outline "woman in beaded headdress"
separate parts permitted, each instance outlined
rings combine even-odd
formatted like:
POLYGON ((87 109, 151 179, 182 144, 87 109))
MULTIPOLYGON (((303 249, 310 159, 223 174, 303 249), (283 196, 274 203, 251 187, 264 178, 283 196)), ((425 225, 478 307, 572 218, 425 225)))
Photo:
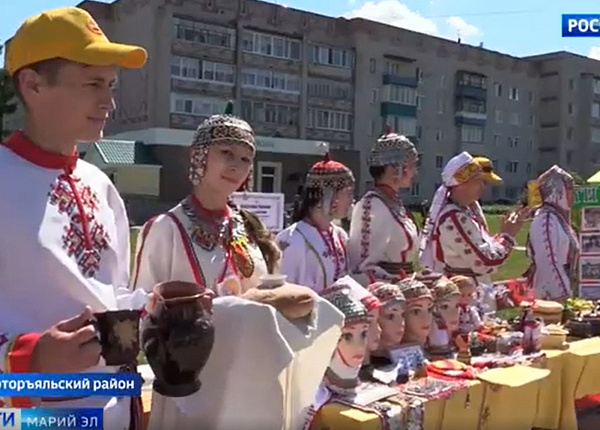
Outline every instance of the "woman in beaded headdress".
POLYGON ((190 150, 189 178, 192 185, 192 193, 167 213, 150 219, 143 227, 137 242, 136 266, 133 278, 134 285, 151 286, 164 280, 177 279, 195 282, 213 290, 218 295, 239 295, 259 285, 261 276, 277 270, 280 253, 273 238, 257 217, 230 204, 231 194, 239 190, 249 190, 252 179, 252 167, 256 149, 254 133, 249 124, 231 114, 231 104, 225 115, 215 115, 204 121, 197 129, 190 150), (152 246, 160 241, 162 246, 152 246))
POLYGON ((337 280, 348 273, 346 250, 347 234, 342 228, 334 225, 332 221, 346 216, 353 201, 355 180, 352 171, 343 164, 332 160, 327 154, 325 159, 314 164, 308 173, 300 199, 292 219, 293 224, 278 234, 277 241, 282 252, 281 271, 289 281, 310 287, 318 293, 329 287, 337 280))
POLYGON ((532 221, 527 244, 528 255, 532 259, 532 264, 527 273, 530 283, 533 288, 537 299, 561 301, 572 296, 572 285, 576 278, 576 271, 578 270, 579 242, 571 223, 571 206, 574 200, 574 180, 572 176, 558 166, 555 165, 543 173, 537 180, 537 187, 538 198, 542 204, 535 213, 532 221))
POLYGON ((377 281, 397 281, 411 274, 418 250, 418 230, 410 212, 404 206, 398 194, 401 189, 410 188, 417 171, 418 154, 413 143, 406 137, 388 131, 375 142, 368 160, 369 170, 375 184, 375 188, 367 192, 353 209, 348 247, 350 266, 353 275, 361 284, 366 286, 377 281))
POLYGON ((250 419, 260 428, 282 428, 282 409, 288 410, 284 420, 301 420, 311 400, 296 398, 293 405, 264 401, 264 399, 277 399, 301 385, 304 393, 316 393, 320 382, 319 377, 307 378, 305 363, 293 361, 293 352, 300 348, 315 355, 309 366, 311 374, 323 374, 329 363, 329 357, 335 346, 335 342, 318 340, 325 330, 338 330, 341 318, 336 309, 308 288, 287 284, 271 289, 260 289, 263 275, 276 271, 280 255, 274 239, 256 216, 238 209, 229 202, 232 193, 249 187, 255 152, 254 132, 248 123, 232 115, 230 105, 225 115, 213 115, 199 125, 190 149, 190 177, 192 193, 172 209, 151 219, 144 225, 138 238, 132 287, 151 291, 156 284, 173 280, 192 282, 214 291, 214 324, 217 338, 205 369, 203 386, 185 407, 153 392, 153 408, 172 421, 157 423, 157 427, 178 428, 192 427, 188 420, 200 420, 206 428, 219 429, 235 428, 240 422, 250 419), (276 380, 282 371, 288 372, 289 380, 255 386, 254 380, 276 380), (177 408, 185 408, 185 414, 178 413, 177 408), (314 318, 298 318, 308 316, 312 311, 314 318), (241 397, 247 400, 238 405, 241 397), (218 398, 218 407, 212 402, 218 398))

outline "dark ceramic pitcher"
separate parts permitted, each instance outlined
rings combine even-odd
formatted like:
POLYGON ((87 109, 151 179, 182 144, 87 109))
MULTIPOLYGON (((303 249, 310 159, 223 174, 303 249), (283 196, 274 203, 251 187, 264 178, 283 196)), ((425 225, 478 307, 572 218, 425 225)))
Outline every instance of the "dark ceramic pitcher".
POLYGON ((208 360, 214 343, 214 329, 212 321, 212 300, 214 296, 212 292, 196 284, 182 281, 171 281, 155 285, 148 315, 142 320, 142 347, 155 376, 153 387, 156 392, 166 397, 184 397, 196 392, 201 388, 200 375, 208 360))

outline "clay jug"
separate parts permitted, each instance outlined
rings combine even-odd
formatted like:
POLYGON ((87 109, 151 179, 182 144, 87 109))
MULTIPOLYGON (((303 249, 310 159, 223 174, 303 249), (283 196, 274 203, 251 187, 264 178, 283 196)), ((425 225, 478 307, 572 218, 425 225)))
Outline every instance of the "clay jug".
POLYGON ((171 281, 158 284, 154 287, 152 300, 148 308, 148 313, 142 322, 142 347, 155 376, 152 388, 161 395, 169 397, 186 397, 196 392, 201 388, 200 375, 210 355, 214 342, 214 329, 212 321, 212 300, 214 296, 212 292, 196 284, 182 281, 171 281))

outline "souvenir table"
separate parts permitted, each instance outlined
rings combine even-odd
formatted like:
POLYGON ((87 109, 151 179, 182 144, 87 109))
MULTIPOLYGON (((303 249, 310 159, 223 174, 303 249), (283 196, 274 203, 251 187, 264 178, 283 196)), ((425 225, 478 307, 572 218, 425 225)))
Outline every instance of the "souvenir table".
MULTIPOLYGON (((490 430, 510 428, 528 430, 532 428, 570 430, 578 430, 574 400, 600 392, 600 347, 600 337, 570 342, 568 349, 561 351, 553 350, 545 351, 546 360, 528 367, 522 366, 495 369, 481 373, 480 380, 470 382, 468 386, 446 398, 425 401, 424 430, 452 430, 456 428, 490 430), (543 372, 532 372, 532 367, 543 372)), ((378 417, 374 414, 341 404, 332 403, 323 407, 314 423, 317 428, 360 430, 380 429, 378 417)), ((149 416, 151 404, 151 390, 144 390, 142 396, 146 420, 149 416)))

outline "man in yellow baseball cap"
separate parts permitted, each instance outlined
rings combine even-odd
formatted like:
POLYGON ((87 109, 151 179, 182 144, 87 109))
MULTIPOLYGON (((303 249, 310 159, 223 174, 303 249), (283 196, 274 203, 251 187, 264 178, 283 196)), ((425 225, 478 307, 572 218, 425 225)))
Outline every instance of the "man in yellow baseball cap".
MULTIPOLYGON (((3 238, 0 245, 2 299, 0 303, 0 331, 6 332, 7 342, 0 342, 0 373, 114 373, 120 370, 133 370, 136 363, 118 363, 124 366, 108 366, 101 356, 101 348, 92 322, 95 312, 119 309, 142 309, 148 299, 144 293, 132 293, 128 288, 129 264, 129 224, 124 204, 114 185, 102 171, 79 158, 76 150, 78 141, 92 142, 101 138, 106 120, 115 106, 113 96, 118 67, 137 68, 144 66, 147 56, 143 48, 110 42, 90 15, 82 9, 70 7, 43 12, 26 20, 7 45, 6 67, 13 78, 17 95, 25 105, 24 129, 15 132, 0 144, 0 169, 4 179, 0 184, 0 234, 3 238)), ((104 408, 103 428, 141 428, 140 401, 129 397, 71 397, 36 398, 35 405, 49 408, 61 407, 61 402, 71 407, 104 408)), ((16 397, 2 400, 6 407, 32 407, 32 398, 16 397)))
POLYGON ((10 41, 5 59, 5 67, 12 76, 22 68, 42 61, 59 58, 91 66, 120 66, 128 68, 138 68, 144 66, 147 56, 146 50, 140 47, 110 42, 93 18, 87 11, 74 7, 65 7, 44 12, 31 17, 24 22, 10 41))
POLYGON ((485 157, 474 157, 474 161, 480 166, 482 170, 482 174, 484 178, 487 182, 499 184, 503 182, 502 178, 498 174, 494 172, 493 165, 492 161, 485 157))

